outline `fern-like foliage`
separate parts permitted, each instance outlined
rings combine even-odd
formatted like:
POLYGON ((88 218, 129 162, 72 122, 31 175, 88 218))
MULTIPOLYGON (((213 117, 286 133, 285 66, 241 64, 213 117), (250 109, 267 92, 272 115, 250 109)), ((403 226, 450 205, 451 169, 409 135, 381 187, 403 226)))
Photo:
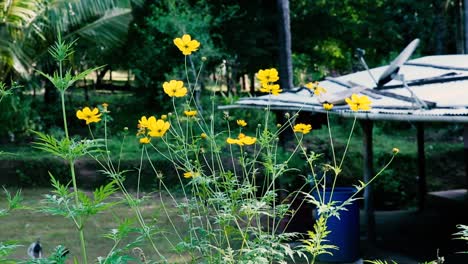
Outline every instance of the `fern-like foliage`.
POLYGON ((326 238, 332 231, 327 230, 326 219, 322 214, 314 225, 314 231, 308 231, 309 238, 305 240, 302 240, 305 245, 303 246, 304 250, 312 255, 314 259, 318 256, 322 254, 326 254, 333 255, 329 250, 338 250, 338 247, 333 245, 327 245, 328 240, 326 238))

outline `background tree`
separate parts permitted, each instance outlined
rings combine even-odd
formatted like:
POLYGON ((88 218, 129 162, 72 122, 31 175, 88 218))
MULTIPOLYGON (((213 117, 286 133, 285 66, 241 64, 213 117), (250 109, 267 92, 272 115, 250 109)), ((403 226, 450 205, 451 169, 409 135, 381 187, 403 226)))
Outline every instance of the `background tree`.
MULTIPOLYGON (((26 80, 23 90, 32 85, 41 86, 47 82, 34 81, 33 67, 49 74, 56 68, 56 64, 48 60, 47 49, 56 39, 59 32, 65 40, 80 39, 78 49, 74 56, 75 61, 69 62, 75 65, 82 62, 86 64, 84 59, 97 63, 89 56, 85 56, 86 53, 100 53, 104 50, 110 50, 125 42, 128 26, 131 20, 132 0, 103 0, 99 1, 89 0, 74 0, 70 1, 50 0, 11 0, 9 1, 0 1, 0 34, 1 38, 0 45, 0 79, 9 82, 10 79, 19 81, 26 80)), ((10 134, 17 130, 24 131, 28 124, 39 122, 28 120, 29 113, 24 114, 26 119, 19 122, 26 126, 3 127, 10 134)), ((44 102, 49 103, 55 99, 55 88, 45 85, 44 102)), ((50 119, 40 120, 47 127, 51 127, 57 120, 50 119)), ((17 90, 17 97, 13 96, 9 100, 18 101, 23 95, 21 91, 17 90)), ((23 107, 21 110, 31 110, 27 100, 22 102, 23 107)), ((0 120, 6 120, 8 116, 0 113, 0 120)), ((5 107, 16 105, 16 102, 12 102, 5 107)), ((132 3, 138 4, 139 0, 132 3)))

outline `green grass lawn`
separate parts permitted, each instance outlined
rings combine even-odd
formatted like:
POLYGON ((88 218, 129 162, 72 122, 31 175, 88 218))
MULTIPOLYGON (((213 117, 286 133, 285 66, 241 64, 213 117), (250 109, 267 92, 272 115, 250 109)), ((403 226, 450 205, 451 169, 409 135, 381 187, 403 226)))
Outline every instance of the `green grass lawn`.
MULTIPOLYGON (((40 238, 46 256, 58 245, 63 245, 70 249, 71 255, 80 259, 80 247, 79 234, 75 227, 70 220, 59 216, 52 216, 36 211, 41 205, 42 194, 48 193, 48 189, 26 189, 22 191, 24 198, 24 205, 29 207, 33 210, 15 210, 8 215, 1 218, 0 233, 0 241, 14 241, 24 246, 16 249, 12 257, 20 259, 27 259, 27 247, 38 238, 40 238)), ((111 249, 113 245, 113 241, 103 237, 104 234, 109 233, 111 229, 117 228, 117 223, 125 219, 134 219, 133 211, 127 206, 123 205, 119 205, 110 210, 92 217, 87 224, 85 229, 85 233, 87 244, 87 252, 90 259, 94 261, 99 256, 105 257, 111 249)), ((164 230, 167 229, 167 237, 174 243, 180 242, 177 236, 170 230, 171 226, 161 207, 161 201, 159 195, 153 195, 142 205, 142 212, 145 219, 149 222, 156 220, 158 226, 164 230)), ((156 244, 161 253, 168 257, 169 263, 174 263, 183 258, 179 255, 175 254, 168 242, 162 237, 156 238, 156 244)), ((174 222, 182 236, 185 234, 184 225, 181 219, 177 217, 172 201, 167 195, 162 197, 174 222)), ((157 260, 157 256, 153 249, 146 244, 140 246, 144 251, 148 259, 157 260)), ((0 208, 4 208, 6 204, 3 194, 0 200, 0 208)))

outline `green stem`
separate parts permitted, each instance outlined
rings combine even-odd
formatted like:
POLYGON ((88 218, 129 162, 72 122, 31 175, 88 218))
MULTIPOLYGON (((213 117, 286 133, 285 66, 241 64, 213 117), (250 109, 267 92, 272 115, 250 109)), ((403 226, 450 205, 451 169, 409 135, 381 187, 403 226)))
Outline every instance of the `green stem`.
MULTIPOLYGON (((79 226, 78 228, 80 233, 80 238, 82 251, 83 263, 87 264, 87 260, 86 247, 83 226, 83 222, 81 217, 77 217, 77 221, 79 226)), ((75 203, 77 207, 78 207, 80 203, 79 201, 77 184, 74 166, 74 163, 72 159, 69 159, 70 169, 73 185, 74 190, 73 190, 75 198, 75 203)), ((65 91, 64 90, 60 90, 61 100, 62 112, 64 125, 65 135, 68 142, 70 140, 68 130, 66 115, 65 99, 64 95, 65 91)), ((59 64, 60 68, 60 76, 62 76, 62 74, 61 63, 59 64)))
POLYGON ((341 158, 340 164, 338 168, 342 169, 341 168, 347 153, 348 148, 350 144, 350 141, 352 137, 355 126, 357 119, 355 116, 353 123, 349 136, 347 142, 343 155, 342 160, 341 158))
MULTIPOLYGON (((85 241, 83 225, 83 222, 81 217, 77 217, 79 233, 80 233, 80 238, 81 246, 83 261, 84 264, 88 264, 87 263, 86 244, 85 241)), ((74 190, 73 191, 74 193, 76 206, 79 206, 80 202, 79 201, 77 184, 74 166, 74 162, 71 160, 69 160, 71 176, 72 176, 72 182, 74 190)))
POLYGON ((65 91, 60 91, 61 99, 62 113, 64 125, 65 135, 67 140, 69 140, 69 137, 67 124, 65 103, 65 99, 64 95, 65 91))

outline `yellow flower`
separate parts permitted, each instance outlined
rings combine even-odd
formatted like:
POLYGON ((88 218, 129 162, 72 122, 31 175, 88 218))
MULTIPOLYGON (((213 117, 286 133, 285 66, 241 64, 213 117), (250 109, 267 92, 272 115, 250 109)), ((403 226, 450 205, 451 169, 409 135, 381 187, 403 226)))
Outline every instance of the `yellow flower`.
POLYGON ((237 139, 234 139, 229 137, 226 141, 228 144, 236 144, 240 146, 247 145, 251 145, 255 143, 257 139, 258 138, 247 136, 242 133, 240 133, 237 139))
POLYGON ((230 138, 227 138, 226 142, 229 144, 236 144, 240 145, 242 144, 239 139, 235 139, 228 137, 230 138))
POLYGON ((322 95, 320 94, 326 93, 326 89, 322 87, 319 86, 319 82, 310 82, 305 85, 305 86, 313 91, 315 95, 322 95))
POLYGON ((192 52, 197 51, 201 43, 194 39, 192 40, 190 35, 186 34, 185 34, 180 38, 175 38, 173 41, 174 43, 184 55, 190 55, 192 52))
POLYGON ((167 120, 167 115, 161 115, 161 119, 163 120, 167 120))
POLYGON ((148 124, 148 120, 146 116, 142 116, 140 120, 138 122, 138 128, 148 128, 149 122, 148 124))
POLYGON ((259 71, 257 74, 257 78, 263 86, 268 84, 273 83, 279 80, 278 71, 274 68, 270 68, 272 69, 259 70, 259 71))
POLYGON ((149 131, 148 135, 152 137, 160 137, 164 136, 164 135, 170 127, 170 123, 161 119, 155 120, 157 119, 153 116, 151 116, 148 120, 148 127, 149 131))
POLYGON ((366 111, 371 109, 371 105, 370 107, 371 102, 368 97, 364 95, 360 96, 359 96, 356 94, 352 94, 351 98, 346 98, 345 100, 346 102, 349 106, 352 111, 355 111, 362 110, 366 111))
POLYGON ((393 148, 392 151, 394 155, 395 153, 395 155, 399 153, 400 150, 397 148, 393 148))
POLYGON ((188 111, 184 111, 184 114, 188 117, 194 117, 197 113, 197 111, 195 110, 186 110, 188 111))
POLYGON ((255 143, 257 139, 255 137, 245 136, 241 138, 239 138, 239 140, 242 144, 243 145, 251 145, 255 143))
POLYGON ((335 106, 333 104, 329 103, 324 103, 323 106, 324 109, 328 111, 330 110, 335 106))
POLYGON ((164 92, 171 97, 182 97, 186 95, 188 91, 186 87, 184 87, 184 83, 181 81, 176 80, 172 80, 169 82, 164 82, 163 85, 164 92))
POLYGON ((267 84, 261 87, 263 88, 260 88, 260 91, 265 93, 269 93, 275 95, 279 95, 280 92, 282 92, 282 90, 278 84, 267 84))
POLYGON ((237 120, 237 124, 242 127, 248 126, 247 125, 247 124, 245 120, 239 119, 241 120, 237 120))
POLYGON ((86 107, 81 110, 78 110, 76 113, 77 118, 86 121, 86 124, 89 124, 94 122, 98 123, 101 119, 100 117, 101 115, 98 108, 94 108, 92 111, 89 107, 86 107))
POLYGON ((206 139, 207 138, 207 134, 205 133, 201 133, 200 136, 202 139, 206 139))
POLYGON ((142 137, 144 138, 140 138, 139 141, 141 144, 149 144, 151 140, 149 137, 142 137))
POLYGON ((293 131, 298 133, 307 134, 311 131, 312 128, 310 124, 306 124, 301 123, 297 124, 293 127, 293 131))
POLYGON ((201 173, 196 172, 188 171, 190 172, 185 172, 183 176, 188 179, 191 178, 195 178, 201 175, 199 174, 201 173))
POLYGON ((109 105, 107 103, 103 103, 101 104, 103 108, 103 112, 107 112, 108 108, 109 105))

